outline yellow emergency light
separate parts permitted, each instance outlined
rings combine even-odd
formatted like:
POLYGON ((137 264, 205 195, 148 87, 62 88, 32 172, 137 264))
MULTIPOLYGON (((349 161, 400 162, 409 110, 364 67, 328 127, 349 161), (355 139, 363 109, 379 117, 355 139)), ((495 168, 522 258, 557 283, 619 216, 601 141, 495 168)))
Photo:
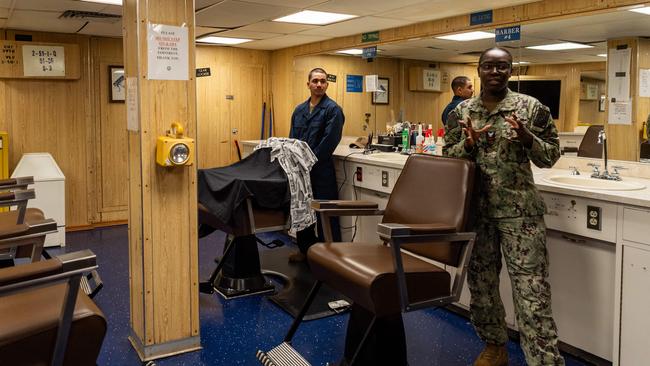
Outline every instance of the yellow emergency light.
POLYGON ((183 127, 180 123, 174 122, 171 127, 166 136, 160 136, 157 138, 156 151, 156 164, 166 167, 186 165, 193 165, 194 145, 194 139, 185 137, 183 135, 184 131, 183 127))

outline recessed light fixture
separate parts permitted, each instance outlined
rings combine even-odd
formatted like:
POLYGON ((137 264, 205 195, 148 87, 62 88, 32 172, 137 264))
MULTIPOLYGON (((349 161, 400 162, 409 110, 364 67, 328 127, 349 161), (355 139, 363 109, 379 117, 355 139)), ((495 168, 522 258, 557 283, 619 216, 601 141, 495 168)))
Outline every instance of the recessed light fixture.
POLYGON ((363 50, 361 49, 348 49, 344 50, 337 51, 335 52, 341 54, 354 55, 359 55, 363 54, 363 50))
POLYGON ((597 54, 597 56, 601 57, 605 57, 605 59, 608 55, 605 53, 603 54, 597 54))
POLYGON ((100 3, 104 4, 117 5, 122 5, 122 0, 82 0, 80 1, 87 2, 100 3))
POLYGON ((474 31, 472 32, 468 32, 449 35, 436 37, 434 38, 440 39, 458 41, 470 41, 484 39, 493 38, 495 37, 494 33, 479 31, 474 31))
POLYGON ((645 6, 643 7, 636 8, 632 9, 629 9, 629 11, 635 12, 643 14, 650 15, 650 6, 645 6))
POLYGON ((210 36, 206 36, 196 40, 197 42, 202 43, 216 44, 227 45, 234 45, 252 41, 252 39, 236 38, 224 37, 210 36))
POLYGON ((565 42, 561 43, 551 44, 535 46, 531 46, 525 47, 529 49, 542 50, 552 51, 563 50, 577 49, 588 48, 593 48, 593 46, 589 45, 571 42, 565 42))
POLYGON ((324 25, 358 17, 355 15, 345 14, 305 10, 276 19, 272 21, 280 22, 295 23, 315 25, 324 25))

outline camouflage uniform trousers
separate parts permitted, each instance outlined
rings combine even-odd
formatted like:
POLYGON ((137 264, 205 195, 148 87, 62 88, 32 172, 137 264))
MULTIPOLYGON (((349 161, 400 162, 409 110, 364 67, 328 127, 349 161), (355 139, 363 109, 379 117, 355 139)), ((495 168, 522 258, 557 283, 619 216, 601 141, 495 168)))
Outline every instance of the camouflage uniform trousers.
POLYGON ((528 365, 564 365, 564 360, 560 354, 557 345, 558 340, 556 326, 552 317, 550 286, 546 279, 548 275, 548 257, 546 247, 546 228, 542 216, 499 219, 479 219, 475 227, 478 237, 472 253, 469 267, 468 282, 471 293, 471 320, 478 334, 483 341, 498 345, 505 344, 508 338, 504 307, 499 292, 499 275, 502 267, 501 252, 503 252, 513 291, 516 318, 520 334, 520 341, 528 365))

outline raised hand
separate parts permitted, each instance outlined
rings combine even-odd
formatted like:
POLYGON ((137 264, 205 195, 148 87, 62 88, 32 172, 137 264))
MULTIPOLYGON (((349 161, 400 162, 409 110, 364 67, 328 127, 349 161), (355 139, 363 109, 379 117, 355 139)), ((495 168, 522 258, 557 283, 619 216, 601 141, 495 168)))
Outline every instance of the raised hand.
POLYGON ((523 123, 521 123, 516 115, 512 114, 511 116, 507 116, 504 118, 506 122, 510 124, 516 135, 523 144, 528 147, 532 146, 533 138, 532 134, 523 123))
POLYGON ((474 129, 470 118, 467 118, 467 122, 461 121, 458 122, 463 126, 462 131, 466 134, 465 147, 467 148, 471 148, 475 146, 476 142, 482 133, 488 130, 493 125, 488 124, 483 127, 479 129, 474 129))

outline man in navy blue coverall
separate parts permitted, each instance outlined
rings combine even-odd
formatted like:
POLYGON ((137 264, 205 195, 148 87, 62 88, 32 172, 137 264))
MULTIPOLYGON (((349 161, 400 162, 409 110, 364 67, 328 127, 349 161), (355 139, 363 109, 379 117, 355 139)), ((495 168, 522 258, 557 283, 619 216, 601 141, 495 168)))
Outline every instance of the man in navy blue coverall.
MULTIPOLYGON (((309 72, 307 85, 311 93, 310 98, 296 107, 292 115, 290 137, 307 142, 318 160, 311 170, 311 181, 314 199, 334 200, 339 198, 332 155, 341 139, 343 126, 345 119, 342 109, 336 102, 328 97, 326 93, 328 87, 327 72, 321 68, 315 68, 309 72)), ((317 241, 313 226, 297 233, 297 241, 300 251, 289 256, 291 261, 303 261, 308 248, 317 241)), ((341 241, 341 236, 338 218, 331 219, 332 236, 334 241, 341 241)), ((322 226, 318 216, 318 241, 324 241, 322 226)))

